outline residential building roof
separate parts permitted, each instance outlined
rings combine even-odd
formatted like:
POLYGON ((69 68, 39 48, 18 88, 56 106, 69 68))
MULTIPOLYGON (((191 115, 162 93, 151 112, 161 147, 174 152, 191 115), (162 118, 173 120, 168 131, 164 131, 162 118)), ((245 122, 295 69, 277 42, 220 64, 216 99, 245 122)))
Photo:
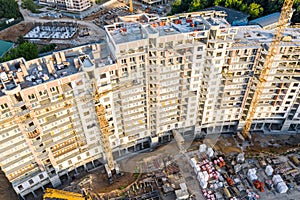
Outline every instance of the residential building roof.
POLYGON ((219 11, 223 11, 228 15, 224 18, 228 21, 228 23, 232 24, 235 20, 241 19, 249 17, 249 15, 239 11, 233 9, 227 8, 220 6, 212 6, 214 7, 210 7, 203 10, 212 10, 219 11))
POLYGON ((255 24, 259 25, 263 28, 270 25, 278 22, 280 16, 280 12, 275 12, 277 13, 273 13, 256 19, 250 21, 249 24, 255 24))
POLYGON ((1 57, 15 44, 13 43, 2 40, 0 40, 0 57, 1 57))

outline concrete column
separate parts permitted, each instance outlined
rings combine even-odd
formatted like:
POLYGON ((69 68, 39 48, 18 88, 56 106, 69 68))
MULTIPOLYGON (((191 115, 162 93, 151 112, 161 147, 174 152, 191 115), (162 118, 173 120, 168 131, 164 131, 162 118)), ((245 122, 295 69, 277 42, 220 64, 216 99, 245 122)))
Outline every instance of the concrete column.
POLYGON ((141 149, 144 149, 144 144, 143 146, 144 142, 142 142, 141 145, 141 149))
POLYGON ((37 197, 37 196, 33 190, 32 193, 35 198, 37 197))
POLYGON ((94 169, 95 167, 94 161, 93 160, 92 163, 94 169))
POLYGON ((169 133, 168 137, 168 141, 172 140, 171 139, 171 135, 169 133))
POLYGON ((68 172, 66 173, 67 175, 69 181, 71 179, 68 172))
POLYGON ((134 145, 134 152, 136 152, 136 145, 134 145))
POLYGON ((77 168, 75 168, 75 174, 78 174, 77 168))

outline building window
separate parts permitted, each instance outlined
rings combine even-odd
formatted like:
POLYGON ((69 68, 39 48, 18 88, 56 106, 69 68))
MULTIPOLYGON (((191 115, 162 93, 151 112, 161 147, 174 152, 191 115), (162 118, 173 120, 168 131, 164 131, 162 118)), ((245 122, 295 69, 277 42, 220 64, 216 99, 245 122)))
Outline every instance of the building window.
POLYGON ((52 92, 56 92, 56 88, 55 87, 51 87, 50 90, 52 92))
POLYGON ((89 111, 85 112, 84 111, 84 116, 85 116, 89 115, 89 111))
POLYGON ((24 189, 22 185, 19 185, 18 188, 20 191, 24 189))
POLYGON ((35 99, 35 95, 34 94, 30 94, 29 96, 28 94, 28 99, 31 100, 35 99))
POLYGON ((77 87, 78 86, 83 85, 83 81, 81 80, 80 80, 76 82, 77 87))
POLYGON ((2 104, 0 106, 2 111, 3 110, 4 110, 8 108, 8 107, 7 103, 2 104))
POLYGON ((33 183, 34 183, 32 179, 31 179, 28 181, 31 186, 33 183))
POLYGON ((199 47, 198 46, 197 51, 203 51, 203 47, 201 47, 203 46, 199 47))
POLYGON ((102 79, 106 78, 106 74, 105 73, 100 75, 100 79, 102 79))
POLYGON ((47 95, 47 91, 45 90, 41 91, 39 91, 39 95, 42 96, 43 96, 47 95))
POLYGON ((122 64, 126 64, 126 59, 122 59, 121 62, 122 64))

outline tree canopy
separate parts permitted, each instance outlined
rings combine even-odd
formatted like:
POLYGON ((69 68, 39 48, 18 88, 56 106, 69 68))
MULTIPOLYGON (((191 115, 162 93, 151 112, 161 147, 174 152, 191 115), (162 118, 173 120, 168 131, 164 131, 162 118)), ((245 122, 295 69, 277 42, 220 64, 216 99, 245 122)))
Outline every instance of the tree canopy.
POLYGON ((27 9, 34 13, 40 12, 37 10, 41 7, 37 5, 36 5, 33 0, 22 0, 22 5, 21 3, 22 8, 27 9))
POLYGON ((18 58, 23 57, 27 60, 30 60, 38 57, 38 49, 36 44, 33 44, 29 42, 25 42, 19 45, 15 48, 12 49, 1 58, 0 57, 0 62, 3 62, 11 60, 18 58))
MULTIPOLYGON (((221 6, 234 9, 248 14, 250 15, 249 20, 254 19, 266 15, 276 12, 280 12, 283 4, 284 0, 175 0, 172 5, 171 14, 186 12, 191 12, 196 11, 213 6, 221 6)), ((292 22, 300 23, 300 0, 295 0, 293 7, 295 11, 293 15, 292 22)))
POLYGON ((20 13, 18 5, 16 1, 14 0, 0 0, 0 18, 15 18, 21 17, 21 13, 20 13))

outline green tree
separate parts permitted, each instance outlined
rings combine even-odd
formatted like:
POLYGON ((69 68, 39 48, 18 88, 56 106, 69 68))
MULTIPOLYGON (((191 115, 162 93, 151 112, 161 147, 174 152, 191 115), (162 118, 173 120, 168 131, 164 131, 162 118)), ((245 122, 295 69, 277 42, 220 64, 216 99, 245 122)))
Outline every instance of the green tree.
POLYGON ((19 57, 23 57, 27 60, 30 60, 38 57, 38 49, 36 44, 33 44, 29 42, 24 42, 24 43, 18 46, 18 53, 19 57))
POLYGON ((20 13, 18 5, 16 1, 14 0, 0 0, 0 12, 2 16, 0 16, 0 17, 11 18, 16 18, 21 17, 21 13, 20 13))
POLYGON ((226 0, 225 3, 225 7, 232 8, 240 10, 241 9, 243 5, 243 1, 241 0, 226 0))
POLYGON ((175 0, 172 4, 171 13, 173 14, 181 12, 180 11, 181 6, 182 2, 181 0, 175 0))
POLYGON ((40 49, 39 53, 43 53, 52 51, 56 48, 56 44, 51 44, 43 46, 41 50, 40 49))
POLYGON ((200 0, 192 0, 192 1, 189 7, 188 12, 193 12, 199 10, 203 8, 202 4, 200 0))
POLYGON ((260 17, 263 13, 264 10, 262 6, 261 8, 261 5, 256 3, 251 3, 249 6, 247 14, 248 13, 252 19, 260 17))
POLYGON ((34 44, 27 42, 25 42, 19 45, 15 48, 12 49, 1 58, 0 57, 0 62, 4 62, 10 60, 18 58, 23 57, 27 60, 30 60, 38 57, 38 49, 36 44, 34 44))
POLYGON ((25 9, 27 9, 34 13, 38 12, 39 6, 36 5, 33 0, 22 0, 22 2, 21 6, 25 9))
POLYGON ((21 35, 19 35, 17 39, 17 44, 23 44, 25 41, 23 36, 21 35))
POLYGON ((215 6, 224 6, 224 0, 215 0, 214 3, 215 6))

